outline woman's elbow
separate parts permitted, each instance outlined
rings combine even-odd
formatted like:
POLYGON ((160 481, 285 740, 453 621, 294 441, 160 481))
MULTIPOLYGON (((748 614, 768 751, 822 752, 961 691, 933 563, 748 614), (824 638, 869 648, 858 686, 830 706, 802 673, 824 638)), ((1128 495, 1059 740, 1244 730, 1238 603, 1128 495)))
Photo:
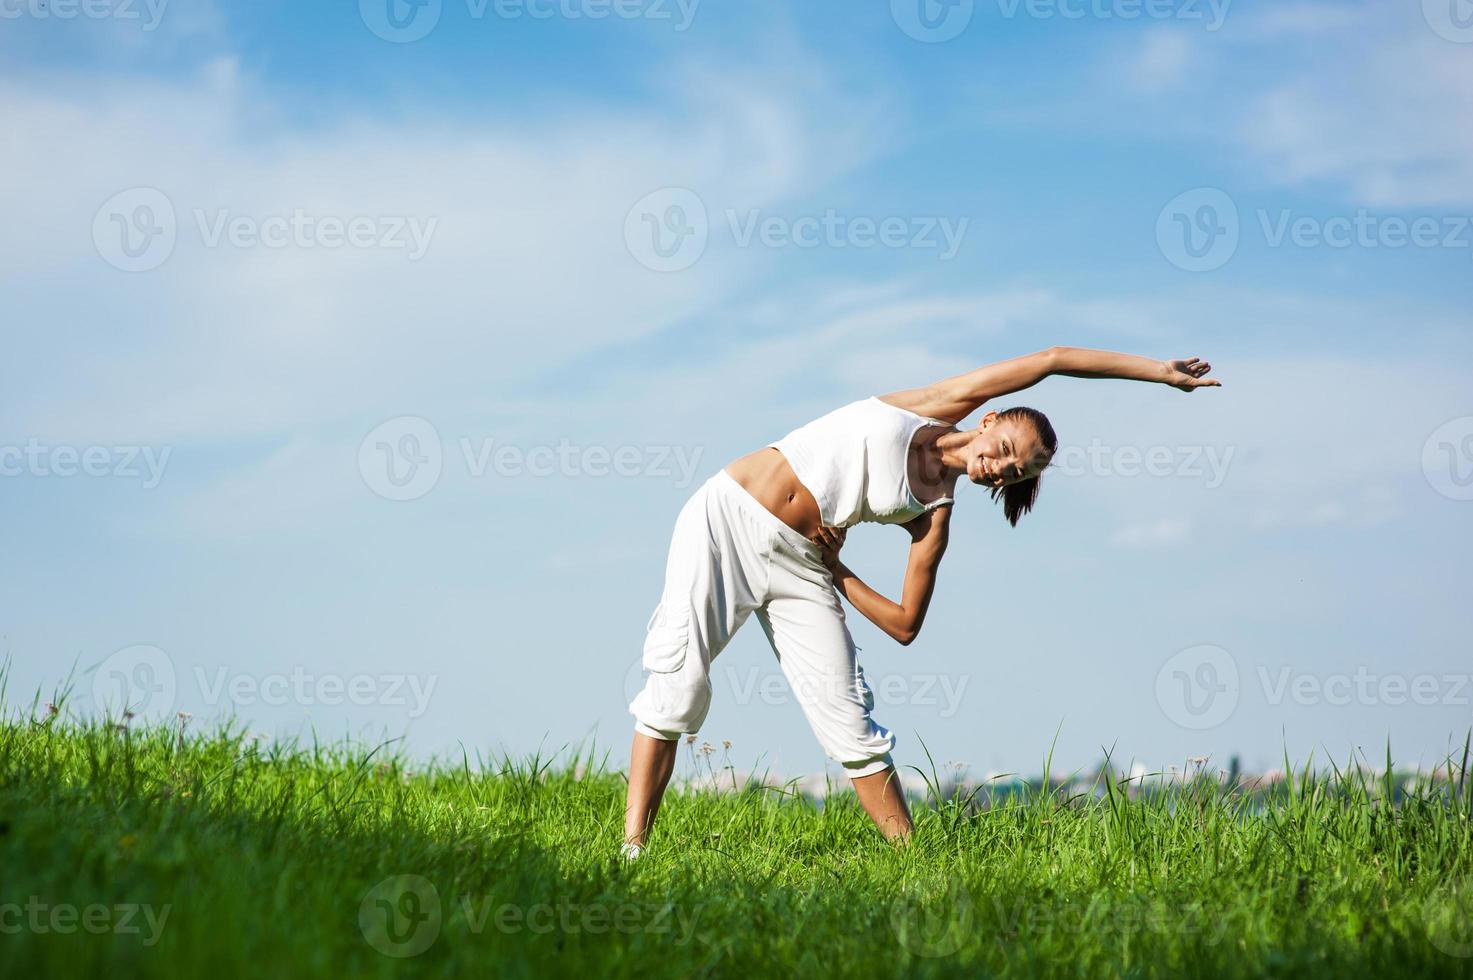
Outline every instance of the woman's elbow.
POLYGON ((903 625, 896 627, 891 634, 894 639, 902 646, 908 646, 915 640, 919 633, 920 629, 919 623, 909 626, 903 625))

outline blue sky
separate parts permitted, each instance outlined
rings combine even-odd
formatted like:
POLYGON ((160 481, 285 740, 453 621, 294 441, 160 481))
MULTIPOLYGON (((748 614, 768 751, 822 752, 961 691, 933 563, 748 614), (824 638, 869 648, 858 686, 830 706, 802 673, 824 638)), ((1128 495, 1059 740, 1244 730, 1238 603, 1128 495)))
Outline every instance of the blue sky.
MULTIPOLYGON (((1037 768, 1057 731, 1056 766, 1091 765, 1104 745, 1154 768, 1197 755, 1261 766, 1359 748, 1430 764, 1473 725, 1466 604, 1473 498, 1473 402, 1467 381, 1473 252, 1473 39, 1454 0, 1379 4, 1097 0, 852 3, 473 2, 394 8, 418 41, 385 40, 387 0, 317 4, 184 1, 41 6, 12 0, 0 25, 0 104, 4 125, 0 396, 0 584, 11 703, 50 689, 78 663, 76 710, 93 711, 131 678, 149 716, 234 714, 254 732, 406 737, 416 752, 522 752, 595 738, 617 764, 627 754, 629 691, 676 511, 719 466, 837 405, 1058 343, 1212 359, 1225 388, 1189 395, 1150 386, 1054 379, 1014 400, 1048 411, 1066 448, 1033 514, 1012 530, 980 492, 962 503, 925 633, 906 649, 849 616, 903 763, 957 759, 979 772, 1037 768)), ((717 659, 715 704, 702 738, 732 740, 736 764, 805 774, 825 765, 755 626, 717 659)), ((906 538, 876 526, 852 535, 846 560, 883 592, 899 589, 906 538)))

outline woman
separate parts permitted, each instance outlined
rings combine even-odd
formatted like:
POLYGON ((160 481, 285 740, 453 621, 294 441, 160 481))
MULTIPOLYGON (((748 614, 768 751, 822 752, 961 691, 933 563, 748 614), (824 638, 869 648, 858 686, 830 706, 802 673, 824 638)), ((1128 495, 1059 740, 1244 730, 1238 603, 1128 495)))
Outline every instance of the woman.
POLYGON ((749 614, 755 612, 818 739, 830 758, 844 766, 867 813, 887 838, 907 837, 913 826, 889 756, 896 739, 869 716, 874 700, 858 665, 839 595, 901 645, 912 642, 922 626, 946 544, 955 484, 962 477, 989 490, 1011 525, 1033 508, 1041 476, 1057 448, 1056 435, 1044 414, 1022 406, 985 413, 974 429, 958 430, 957 423, 994 398, 1023 390, 1052 375, 1152 381, 1189 391, 1220 383, 1207 377, 1211 365, 1196 358, 1167 361, 1090 349, 1055 347, 913 389, 853 402, 726 466, 692 494, 677 518, 668 557, 664 592, 647 628, 643 657, 647 684, 629 707, 636 719, 627 798, 624 854, 640 855, 673 769, 679 736, 699 730, 710 702, 709 666, 749 614), (848 526, 864 521, 903 525, 912 541, 899 603, 876 593, 838 559, 848 526))

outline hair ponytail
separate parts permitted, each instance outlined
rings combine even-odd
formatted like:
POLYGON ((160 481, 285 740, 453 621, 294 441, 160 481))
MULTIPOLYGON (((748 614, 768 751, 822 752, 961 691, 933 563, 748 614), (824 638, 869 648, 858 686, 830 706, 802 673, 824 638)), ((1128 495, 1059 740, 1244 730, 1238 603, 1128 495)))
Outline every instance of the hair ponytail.
POLYGON ((1031 510, 1039 494, 1039 479, 1035 477, 1002 487, 995 487, 990 490, 994 501, 1001 495, 1005 520, 1012 526, 1016 526, 1020 517, 1031 510))

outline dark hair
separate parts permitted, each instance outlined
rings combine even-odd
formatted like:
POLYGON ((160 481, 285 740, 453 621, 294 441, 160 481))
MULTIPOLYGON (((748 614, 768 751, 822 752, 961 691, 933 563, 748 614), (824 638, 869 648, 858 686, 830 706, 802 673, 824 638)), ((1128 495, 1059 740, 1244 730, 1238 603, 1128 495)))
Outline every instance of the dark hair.
MULTIPOLYGON (((1021 516, 1031 510, 1038 497, 1040 478, 1037 476, 1001 487, 993 487, 990 494, 995 501, 1001 495, 1005 519, 1015 527, 1021 516)), ((998 412, 998 418, 1031 423, 1043 446, 1043 451, 1050 456, 1056 451, 1058 443, 1056 434, 1048 419, 1043 413, 1029 407, 1017 406, 998 412)))

